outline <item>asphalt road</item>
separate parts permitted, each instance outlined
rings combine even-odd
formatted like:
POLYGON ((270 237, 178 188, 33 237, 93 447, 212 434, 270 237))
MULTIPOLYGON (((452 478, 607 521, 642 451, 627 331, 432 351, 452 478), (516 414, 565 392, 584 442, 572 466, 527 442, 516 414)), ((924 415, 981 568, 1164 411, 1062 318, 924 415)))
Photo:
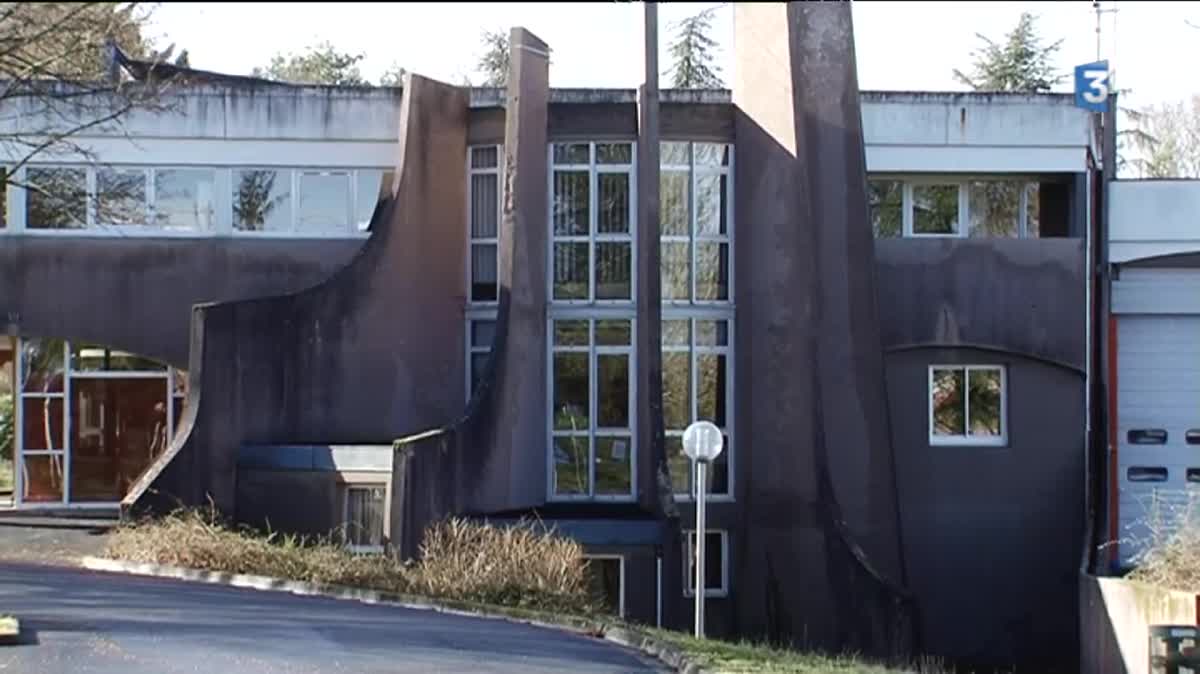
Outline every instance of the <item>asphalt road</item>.
POLYGON ((287 594, 53 567, 0 563, 0 613, 14 614, 21 620, 22 643, 0 646, 0 673, 59 674, 161 674, 214 672, 218 674, 459 672, 590 673, 665 671, 661 665, 632 651, 595 638, 509 622, 287 594))

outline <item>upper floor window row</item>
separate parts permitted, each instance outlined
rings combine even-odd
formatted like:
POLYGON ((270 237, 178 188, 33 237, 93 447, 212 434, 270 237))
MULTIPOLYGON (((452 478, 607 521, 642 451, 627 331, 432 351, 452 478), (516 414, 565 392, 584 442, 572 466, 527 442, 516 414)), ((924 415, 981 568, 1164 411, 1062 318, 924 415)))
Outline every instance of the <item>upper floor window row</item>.
POLYGON ((385 171, 374 169, 344 170, 267 168, 98 166, 29 166, 13 176, 6 202, 16 208, 11 219, 15 227, 33 231, 58 230, 104 230, 208 233, 226 231, 289 234, 340 234, 367 230, 378 199, 385 171))
POLYGON ((970 237, 1035 238, 1040 236, 1040 185, 1035 181, 1005 178, 960 180, 948 179, 919 179, 907 180, 880 178, 868 180, 868 200, 871 219, 876 238, 907 237, 970 237))
POLYGON ((726 302, 730 300, 730 249, 732 241, 732 179, 731 170, 732 146, 727 144, 694 142, 663 142, 660 147, 660 183, 661 297, 672 304, 726 302))

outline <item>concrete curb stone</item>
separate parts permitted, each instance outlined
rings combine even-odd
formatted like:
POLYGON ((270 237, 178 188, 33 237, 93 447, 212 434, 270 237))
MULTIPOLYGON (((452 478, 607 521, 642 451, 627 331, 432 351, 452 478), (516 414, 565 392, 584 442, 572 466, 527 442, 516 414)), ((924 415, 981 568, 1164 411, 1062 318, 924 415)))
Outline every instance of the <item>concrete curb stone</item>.
POLYGON ((361 588, 327 585, 249 574, 236 574, 149 563, 131 562, 84 555, 78 562, 87 570, 168 578, 235 587, 356 601, 372 604, 380 604, 418 610, 431 610, 451 615, 505 620, 596 637, 643 653, 665 664, 680 674, 713 674, 692 661, 681 649, 634 628, 591 619, 567 616, 553 616, 528 610, 476 605, 465 602, 383 592, 361 588))

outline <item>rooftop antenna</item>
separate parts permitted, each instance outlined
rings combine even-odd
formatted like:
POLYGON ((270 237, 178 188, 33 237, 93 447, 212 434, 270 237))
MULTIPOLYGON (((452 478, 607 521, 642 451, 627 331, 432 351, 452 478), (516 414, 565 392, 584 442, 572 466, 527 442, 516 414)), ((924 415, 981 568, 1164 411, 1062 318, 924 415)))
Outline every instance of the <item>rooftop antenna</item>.
MULTIPOLYGON (((1095 32, 1096 34, 1096 61, 1102 60, 1102 19, 1104 14, 1110 13, 1114 15, 1113 20, 1113 43, 1111 51, 1115 61, 1116 49, 1116 14, 1119 10, 1117 9, 1115 0, 1112 3, 1113 6, 1109 8, 1104 8, 1099 0, 1093 0, 1092 6, 1096 16, 1095 32)), ((1113 69, 1110 64, 1110 87, 1113 80, 1113 69)))

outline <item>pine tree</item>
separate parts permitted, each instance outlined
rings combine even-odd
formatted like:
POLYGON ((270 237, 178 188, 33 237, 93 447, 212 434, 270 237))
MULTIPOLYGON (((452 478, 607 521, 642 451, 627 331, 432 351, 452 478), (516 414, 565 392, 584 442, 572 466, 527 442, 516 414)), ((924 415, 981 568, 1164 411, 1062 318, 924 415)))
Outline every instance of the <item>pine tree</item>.
POLYGON ((1020 17, 1015 28, 1006 35, 1002 43, 997 43, 982 34, 976 34, 986 45, 976 50, 972 73, 968 75, 957 69, 953 71, 954 77, 960 82, 978 91, 996 91, 1036 93, 1050 91, 1053 86, 1063 80, 1064 76, 1056 72, 1053 60, 1062 43, 1062 39, 1045 46, 1037 34, 1034 15, 1024 11, 1020 17))
POLYGON ((710 36, 712 19, 715 8, 709 8, 676 24, 677 38, 669 47, 671 58, 673 62, 670 75, 673 87, 687 89, 710 88, 723 88, 724 84, 719 74, 720 68, 714 64, 713 50, 718 43, 710 36))

